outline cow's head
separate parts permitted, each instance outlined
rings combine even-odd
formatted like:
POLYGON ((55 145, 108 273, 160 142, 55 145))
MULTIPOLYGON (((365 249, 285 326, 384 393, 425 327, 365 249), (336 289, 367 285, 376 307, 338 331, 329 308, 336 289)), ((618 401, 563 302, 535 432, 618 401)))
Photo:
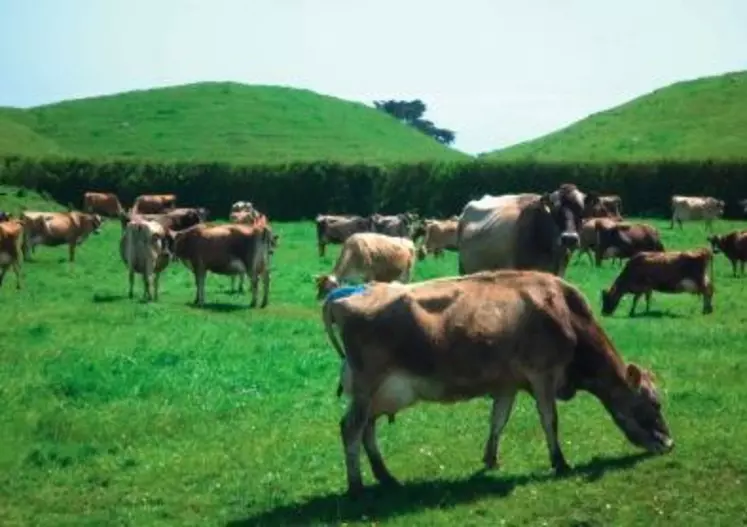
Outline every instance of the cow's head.
POLYGON ((724 249, 725 236, 713 235, 707 238, 707 240, 710 244, 712 248, 713 253, 716 254, 723 251, 724 249))
POLYGON ((560 233, 558 243, 564 248, 570 250, 577 248, 580 240, 579 235, 585 207, 585 197, 574 184, 562 184, 560 188, 551 193, 547 193, 542 196, 540 202, 545 212, 551 216, 560 233))
POLYGON ((317 294, 316 299, 319 300, 323 299, 328 293, 334 289, 338 288, 340 285, 338 279, 333 275, 315 275, 314 279, 317 289, 317 294))
POLYGON ((609 289, 603 289, 601 292, 601 311, 602 315, 609 316, 613 314, 617 307, 619 303, 620 299, 620 295, 616 294, 616 292, 613 285, 613 288, 609 289))
POLYGON ((423 245, 421 245, 417 250, 416 255, 417 253, 417 259, 421 261, 425 259, 427 255, 427 251, 423 245))
POLYGON ((101 216, 97 214, 87 214, 87 217, 90 223, 92 233, 96 235, 100 234, 100 229, 103 222, 101 216))
POLYGON ((625 369, 625 386, 611 394, 608 408, 615 422, 632 443, 653 453, 661 454, 670 451, 674 446, 670 431, 662 413, 660 400, 652 373, 630 362, 625 369))
POLYGON ((161 246, 162 251, 170 258, 168 259, 173 259, 175 255, 175 233, 171 230, 165 227, 162 234, 154 234, 154 237, 156 237, 160 240, 161 246))

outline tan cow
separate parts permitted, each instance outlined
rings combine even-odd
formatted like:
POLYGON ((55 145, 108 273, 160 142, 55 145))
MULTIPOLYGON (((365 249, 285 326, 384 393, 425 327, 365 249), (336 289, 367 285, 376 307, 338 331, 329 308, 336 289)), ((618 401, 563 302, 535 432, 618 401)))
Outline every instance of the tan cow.
POLYGON ((683 225, 683 221, 690 221, 703 220, 707 230, 713 231, 712 220, 722 217, 724 212, 725 202, 712 197, 704 197, 682 196, 676 195, 671 198, 672 217, 670 228, 674 228, 675 220, 679 225, 682 230, 683 225))
POLYGON ((342 345, 328 327, 333 346, 343 358, 339 381, 351 401, 339 427, 344 447, 348 494, 355 495, 363 490, 359 447, 364 446, 375 478, 384 484, 399 484, 385 465, 376 441, 376 421, 382 415, 393 415, 419 402, 454 403, 490 395, 493 401, 489 432, 482 460, 489 469, 497 466, 500 438, 519 391, 527 391, 535 399, 553 468, 559 475, 569 469, 558 439, 556 399, 571 400, 580 389, 595 396, 630 442, 650 452, 664 454, 675 446, 663 414, 652 374, 635 364, 625 362, 594 315, 582 292, 565 280, 547 273, 532 271, 486 271, 464 276, 433 280, 396 288, 372 283, 369 292, 331 300, 323 309, 325 319, 340 329, 342 345))
POLYGON ((151 195, 145 194, 137 197, 133 205, 131 213, 136 214, 156 214, 166 212, 166 211, 175 207, 177 198, 175 194, 157 194, 151 195))
POLYGON ((142 276, 144 290, 143 299, 147 301, 152 300, 157 301, 159 294, 159 283, 160 275, 166 268, 171 260, 174 241, 173 234, 156 221, 135 218, 127 225, 120 241, 120 255, 123 262, 127 267, 129 279, 129 298, 134 298, 134 278, 136 273, 142 276))
POLYGON ((576 261, 582 258, 583 254, 587 254, 591 265, 594 265, 594 255, 598 237, 597 230, 598 225, 606 227, 610 227, 614 225, 619 221, 617 218, 605 217, 592 217, 583 220, 580 232, 580 239, 576 261))
POLYGON ((251 307, 256 307, 257 303, 258 282, 261 276, 263 284, 263 298, 260 307, 265 307, 268 302, 270 279, 270 252, 273 236, 271 229, 267 224, 260 223, 252 226, 234 224, 230 225, 211 226, 200 224, 175 233, 174 254, 193 272, 196 283, 196 297, 194 303, 199 306, 203 306, 205 301, 205 280, 208 272, 225 275, 240 275, 246 273, 250 275, 252 296, 251 307))
POLYGON ((392 236, 370 232, 352 234, 344 243, 331 275, 319 275, 314 277, 317 288, 317 299, 320 299, 330 291, 353 278, 360 277, 366 282, 370 281, 389 282, 396 280, 405 283, 410 281, 415 261, 415 245, 409 238, 392 236))
POLYGON ((712 300, 714 293, 712 251, 707 248, 689 251, 639 252, 628 260, 610 288, 602 291, 602 314, 608 316, 613 314, 623 296, 632 293, 633 299, 629 315, 633 318, 639 297, 645 294, 647 314, 650 309, 650 299, 653 291, 671 294, 684 293, 692 293, 703 297, 702 314, 713 313, 712 300), (709 267, 711 276, 708 273, 709 267))
MULTIPOLYGON (((250 212, 242 211, 231 213, 231 219, 232 223, 252 226, 256 224, 263 223, 270 225, 266 216, 255 209, 250 212)), ((244 292, 244 285, 246 273, 241 273, 237 275, 233 274, 230 278, 231 280, 230 293, 236 292, 240 294, 244 292), (236 279, 239 279, 238 289, 236 286, 236 279)), ((279 243, 279 234, 272 233, 270 244, 268 251, 270 259, 274 255, 279 243)))
POLYGON ((564 184, 550 194, 522 194, 497 196, 485 195, 481 199, 471 201, 466 204, 460 217, 458 230, 459 274, 467 274, 483 270, 514 269, 530 269, 548 271, 563 277, 572 251, 579 245, 579 233, 583 212, 586 206, 586 197, 573 184, 564 184))
POLYGON ((91 214, 75 211, 49 213, 43 212, 39 213, 26 211, 22 213, 21 218, 23 225, 23 236, 22 249, 24 256, 24 260, 29 260, 31 252, 36 245, 42 245, 54 247, 66 244, 69 248, 69 261, 73 263, 75 256, 75 250, 77 246, 82 244, 92 233, 98 236, 103 219, 97 214, 91 214))
POLYGON ((434 255, 434 257, 443 257, 444 250, 454 251, 458 251, 457 242, 458 219, 452 218, 453 219, 441 220, 427 219, 423 221, 422 225, 424 233, 422 243, 418 249, 418 259, 423 260, 429 253, 434 255))
POLYGON ((16 219, 0 222, 0 287, 2 286, 3 280, 8 268, 12 268, 16 278, 16 289, 21 290, 20 262, 21 256, 21 242, 23 229, 23 225, 21 221, 16 219))
POLYGON ((114 217, 122 217, 125 212, 116 194, 112 193, 86 192, 84 195, 84 203, 83 208, 84 212, 99 214, 103 216, 114 217))

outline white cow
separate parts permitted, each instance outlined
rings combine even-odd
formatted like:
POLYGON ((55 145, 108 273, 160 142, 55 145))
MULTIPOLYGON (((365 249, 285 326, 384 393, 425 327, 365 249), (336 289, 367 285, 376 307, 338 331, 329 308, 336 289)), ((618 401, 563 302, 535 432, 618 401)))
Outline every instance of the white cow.
POLYGON ((704 220, 707 231, 713 231, 712 224, 713 220, 722 216, 724 212, 725 202, 712 197, 704 197, 682 196, 676 195, 671 197, 672 218, 670 228, 674 228, 675 220, 682 229, 682 221, 704 220))
POLYGON ((129 272, 129 297, 133 299, 134 275, 139 274, 143 277, 144 293, 144 300, 158 300, 160 274, 168 265, 172 258, 174 241, 172 235, 159 222, 140 218, 136 218, 126 226, 120 241, 120 255, 129 272), (151 285, 152 284, 153 295, 151 298, 151 285))

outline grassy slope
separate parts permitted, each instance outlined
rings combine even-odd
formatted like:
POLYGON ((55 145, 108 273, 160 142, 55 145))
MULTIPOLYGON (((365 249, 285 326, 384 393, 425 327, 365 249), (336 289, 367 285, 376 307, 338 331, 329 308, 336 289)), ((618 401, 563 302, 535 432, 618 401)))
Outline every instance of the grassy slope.
POLYGON ((0 108, 0 156, 7 155, 42 156, 63 154, 64 150, 52 140, 36 132, 28 126, 32 122, 23 110, 11 108, 0 108))
POLYGON ((530 158, 541 161, 599 161, 622 160, 627 161, 668 158, 682 160, 747 158, 747 71, 677 83, 640 97, 620 106, 590 116, 565 128, 536 139, 487 154, 487 159, 510 160, 530 158))
MULTIPOLYGON (((395 425, 380 424, 380 445, 391 469, 406 485, 400 492, 378 491, 357 505, 343 499, 344 471, 338 424, 345 403, 334 396, 340 362, 323 334, 309 276, 332 267, 336 250, 321 261, 315 254, 312 223, 275 225, 282 241, 274 262, 270 305, 264 312, 245 309, 249 299, 227 295, 227 277, 208 277, 208 310, 187 307, 194 294, 192 277, 181 265, 170 265, 163 276, 161 302, 147 306, 126 298, 126 272, 116 253, 119 227, 112 223, 81 246, 75 266, 64 263, 64 248, 38 248, 37 262, 24 265, 25 289, 16 293, 11 276, 1 291, 0 330, 0 516, 4 525, 205 525, 237 520, 238 525, 331 525, 345 520, 350 525, 648 525, 736 525, 744 518, 747 390, 744 379, 743 309, 747 279, 731 279, 729 265, 717 256, 715 314, 703 317, 698 297, 654 295, 652 316, 627 319, 628 297, 614 317, 601 320, 624 356, 656 371, 664 396, 665 412, 678 446, 668 457, 645 458, 623 438, 599 403, 586 394, 560 406, 560 434, 566 457, 577 470, 566 480, 551 478, 542 428, 530 397, 520 396, 502 441, 502 470, 477 476, 488 424, 489 404, 485 399, 451 406, 422 405, 400 414, 395 425)), ((618 271, 608 265, 596 271, 583 261, 571 264, 569 280, 580 284, 598 313, 599 289, 609 284, 618 271)), ((703 226, 690 224, 674 233, 658 222, 667 247, 693 247, 704 242, 703 226)), ((416 267, 416 280, 455 273, 456 261, 452 254, 443 261, 427 260, 416 267)), ((719 222, 716 228, 722 232, 739 224, 719 222)), ((372 480, 364 457, 366 481, 372 480)))
POLYGON ((22 116, 31 129, 73 154, 91 157, 119 157, 143 159, 217 161, 248 163, 263 162, 299 162, 315 160, 330 160, 346 162, 373 162, 464 159, 466 155, 441 145, 434 140, 378 111, 362 104, 321 95, 310 91, 283 87, 249 86, 233 83, 200 83, 175 87, 129 92, 115 95, 61 102, 24 111, 22 116))

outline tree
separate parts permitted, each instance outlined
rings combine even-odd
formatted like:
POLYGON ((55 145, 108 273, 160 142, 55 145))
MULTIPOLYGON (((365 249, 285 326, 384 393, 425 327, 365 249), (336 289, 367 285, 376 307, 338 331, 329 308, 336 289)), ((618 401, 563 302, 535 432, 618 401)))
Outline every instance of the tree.
POLYGON ((427 108, 424 102, 420 99, 416 99, 411 101, 397 100, 390 100, 374 101, 374 106, 378 109, 387 113, 398 120, 415 128, 443 144, 448 145, 452 144, 455 139, 455 132, 451 130, 436 127, 432 121, 423 118, 427 108))

